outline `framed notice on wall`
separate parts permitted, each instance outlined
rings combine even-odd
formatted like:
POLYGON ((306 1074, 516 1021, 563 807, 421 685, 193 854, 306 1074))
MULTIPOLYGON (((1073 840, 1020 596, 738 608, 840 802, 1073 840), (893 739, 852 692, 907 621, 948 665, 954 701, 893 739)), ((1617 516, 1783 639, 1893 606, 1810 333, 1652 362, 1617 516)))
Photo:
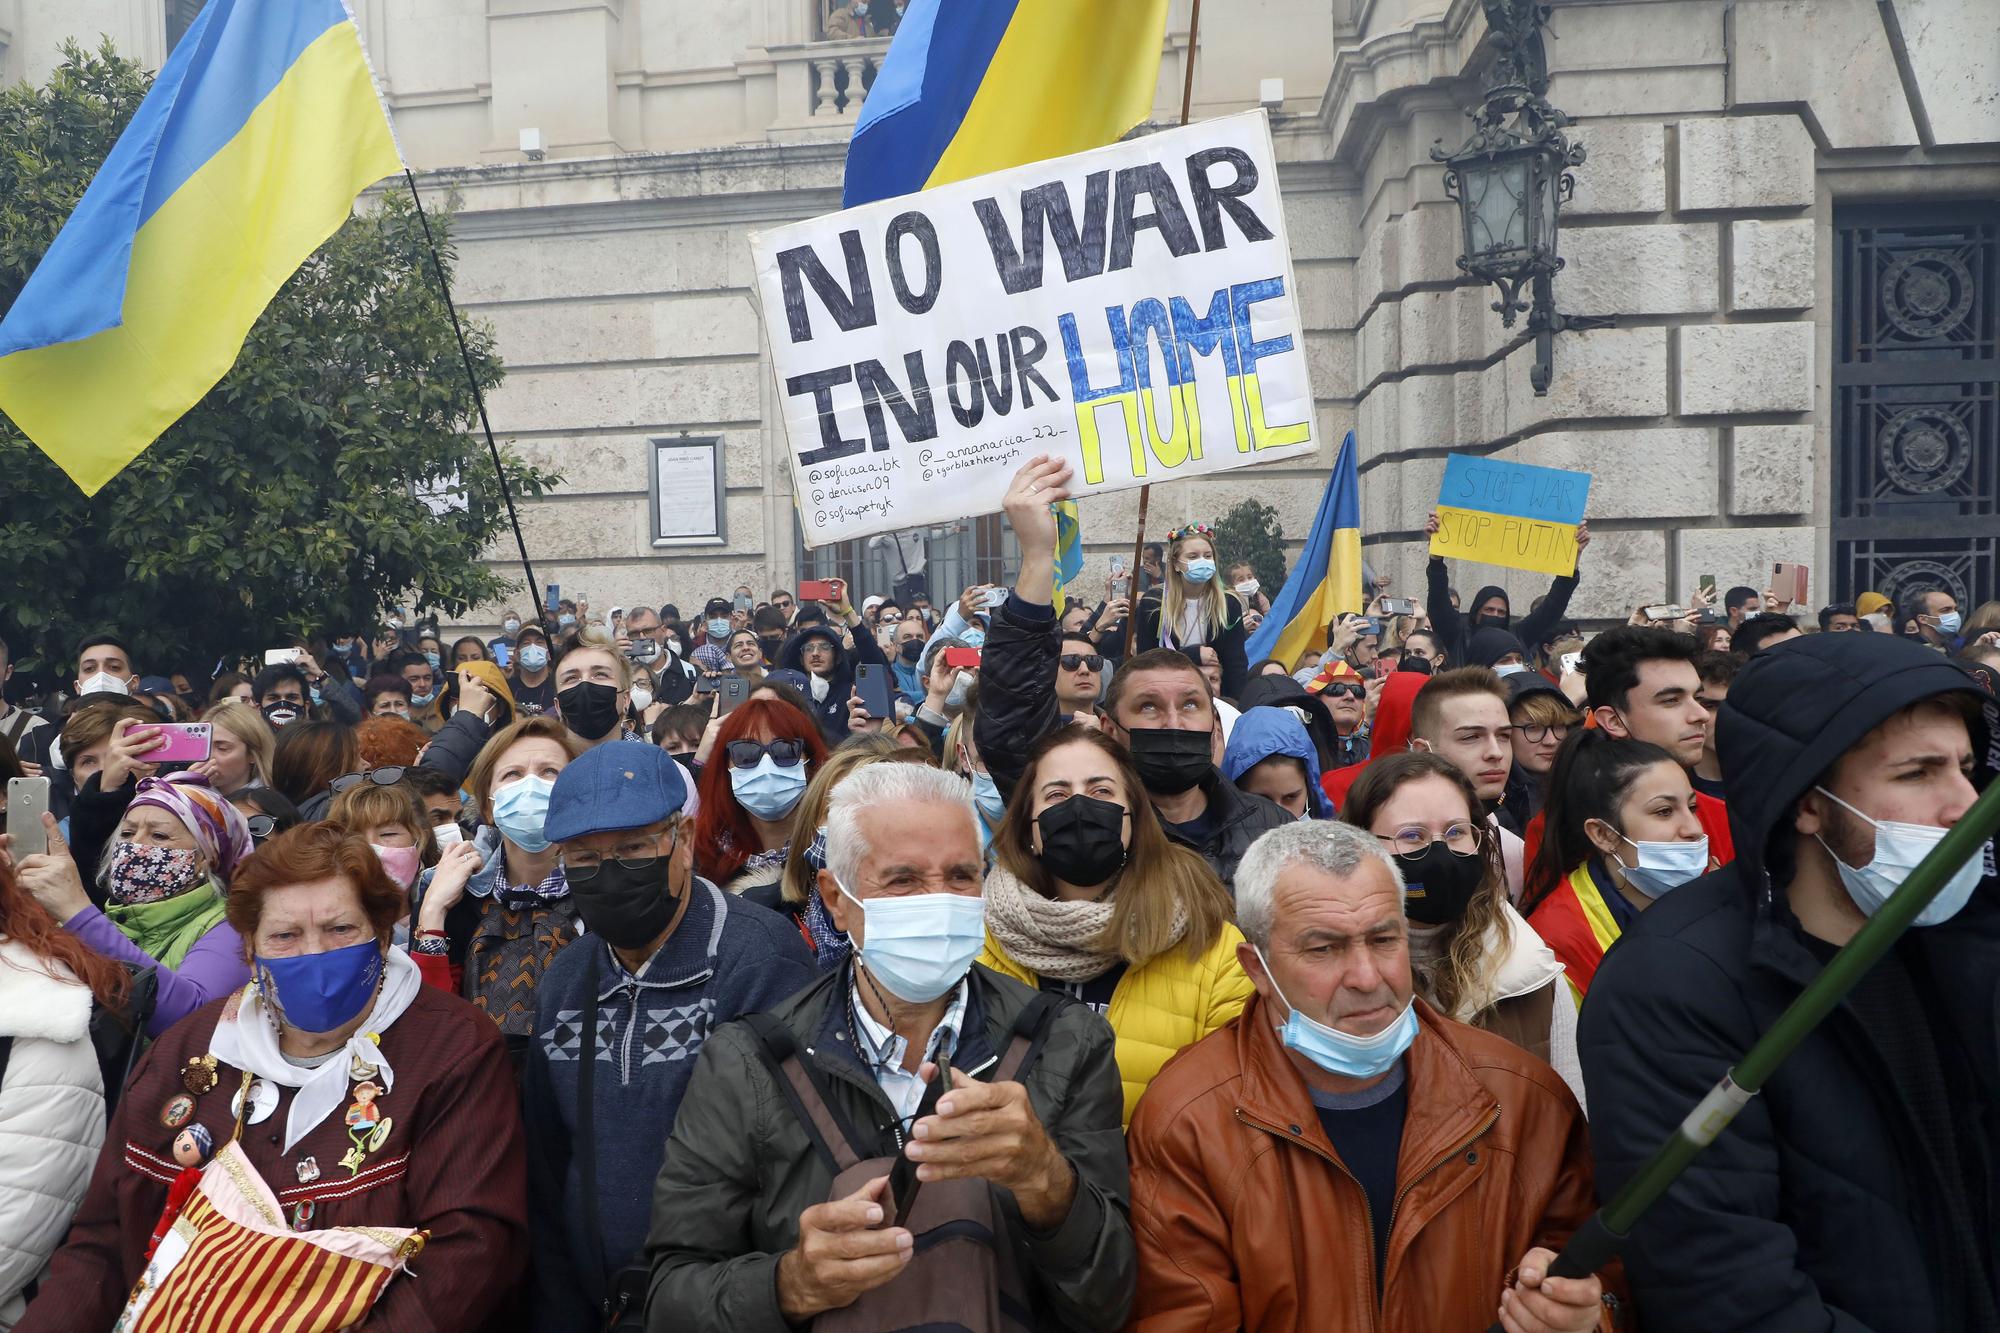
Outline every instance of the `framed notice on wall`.
POLYGON ((682 438, 652 440, 651 493, 655 546, 690 544, 719 544, 725 541, 722 467, 719 440, 682 438))

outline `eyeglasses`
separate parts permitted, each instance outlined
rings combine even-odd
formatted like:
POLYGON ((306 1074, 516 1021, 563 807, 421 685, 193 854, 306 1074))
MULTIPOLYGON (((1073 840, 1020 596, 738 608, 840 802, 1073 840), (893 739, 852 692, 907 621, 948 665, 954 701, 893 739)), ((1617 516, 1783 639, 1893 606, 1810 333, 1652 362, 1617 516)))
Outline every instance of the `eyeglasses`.
POLYGON ((1478 850, 1481 845, 1482 833, 1478 826, 1466 821, 1460 821, 1448 824, 1440 838, 1434 838, 1426 827, 1413 825, 1400 828, 1391 835, 1375 835, 1397 855, 1413 856, 1420 855, 1435 841, 1441 841, 1453 852, 1469 854, 1478 850))
POLYGON ((377 767, 366 772, 350 773, 336 778, 329 785, 330 792, 336 795, 367 781, 379 786, 392 786, 402 781, 407 769, 400 766, 377 767))
POLYGON ((781 768, 799 764, 806 753, 803 740, 781 738, 766 742, 739 740, 730 742, 726 747, 727 758, 732 767, 745 770, 756 768, 765 755, 769 755, 775 765, 781 768))
POLYGON ((1093 672, 1100 672, 1103 668, 1105 659, 1099 654, 1078 654, 1072 653, 1060 655, 1059 661, 1062 669, 1068 671, 1083 669, 1093 672))
POLYGON ((246 816, 246 824, 253 841, 260 842, 272 835, 277 826, 276 818, 268 813, 246 816))
POLYGON ((1530 743, 1540 743, 1552 737, 1559 743, 1567 738, 1570 728, 1568 724, 1550 724, 1542 725, 1522 723, 1516 725, 1514 729, 1517 734, 1530 743))
POLYGON ((1341 682, 1327 685, 1322 693, 1331 696, 1340 696, 1344 695, 1356 699, 1365 699, 1366 691, 1365 685, 1351 682, 1341 682))
POLYGON ((629 871, 642 872, 659 864, 663 856, 670 859, 677 847, 677 832, 672 838, 665 854, 658 852, 656 839, 650 836, 635 836, 622 843, 608 855, 600 851, 584 849, 562 853, 561 863, 566 879, 573 884, 588 883, 594 879, 608 860, 629 871))

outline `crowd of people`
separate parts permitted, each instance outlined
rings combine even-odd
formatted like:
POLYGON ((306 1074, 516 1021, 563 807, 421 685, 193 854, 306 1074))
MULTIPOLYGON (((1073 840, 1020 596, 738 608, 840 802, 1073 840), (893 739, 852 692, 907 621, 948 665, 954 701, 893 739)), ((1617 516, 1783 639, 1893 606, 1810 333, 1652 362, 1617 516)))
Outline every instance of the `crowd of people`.
POLYGON ((1992 1209, 2000 1205, 2000 911, 1990 847, 1963 867, 1909 933, 1592 1276, 1555 1277, 1554 1256, 1881 905, 2000 768, 2000 601, 1963 614, 1943 592, 1806 609, 1743 585, 1587 635, 1567 612, 1590 555, 1520 616, 1498 586, 1462 601, 1435 557, 1420 601, 1376 584, 1300 661, 1247 657, 1270 597, 1202 523, 1175 530, 1097 599, 1055 585, 1053 503, 1068 498, 1066 464, 1034 458, 1005 499, 1023 557, 1015 582, 932 604, 920 574, 858 601, 836 580, 824 601, 740 586, 701 605, 506 612, 500 636, 447 638, 409 618, 297 640, 215 676, 139 659, 117 627, 83 636, 63 686, 0 710, 0 776, 45 779, 47 811, 0 843, 0 1331, 269 1328, 284 1301, 321 1302, 324 1328, 604 1330, 1132 1329, 1901 1330, 2000 1330, 1992 1209), (209 723, 205 759, 159 759, 190 721, 209 723))

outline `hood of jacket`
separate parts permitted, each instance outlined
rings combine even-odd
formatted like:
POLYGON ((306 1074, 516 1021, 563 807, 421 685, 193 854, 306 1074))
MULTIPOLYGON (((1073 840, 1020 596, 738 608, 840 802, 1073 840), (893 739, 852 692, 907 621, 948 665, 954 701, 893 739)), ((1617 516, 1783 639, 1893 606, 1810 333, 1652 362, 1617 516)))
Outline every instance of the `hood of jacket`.
POLYGON ((1420 672, 1394 671, 1387 676, 1377 704, 1371 735, 1370 760, 1327 773, 1321 785, 1337 808, 1345 799, 1347 791, 1365 768, 1376 758, 1404 751, 1408 748, 1412 708, 1416 695, 1432 677, 1420 672))
POLYGON ((1990 747, 2000 732, 2000 708, 1962 668, 1931 650, 1886 634, 1822 634, 1804 636, 1754 656, 1738 677, 1717 716, 1717 747, 1728 792, 1729 825, 1741 872, 1762 903, 1773 900, 1774 884, 1790 881, 1790 818, 1798 800, 1849 750, 1886 719, 1921 699, 1967 692, 1981 703, 1985 723, 1971 738, 1980 767, 1974 781, 1983 788, 1997 764, 1990 747))
POLYGON ((1485 585, 1478 590, 1471 601, 1463 604, 1462 614, 1467 633, 1471 634, 1481 627, 1477 624, 1477 609, 1494 597, 1500 598, 1508 610, 1508 614, 1500 629, 1511 629, 1513 623, 1511 615, 1511 600, 1505 588, 1495 585, 1485 585))
MULTIPOLYGON (((1321 769, 1318 753, 1305 724, 1282 705, 1252 707, 1242 712, 1230 734, 1221 765, 1224 777, 1236 784, 1244 773, 1264 760, 1278 755, 1301 760, 1306 770, 1309 817, 1323 819, 1333 817, 1320 785, 1321 769)), ((1302 697, 1295 707, 1311 707, 1302 697)))
POLYGON ((1467 649, 1468 665, 1492 667, 1499 658, 1511 652, 1520 655, 1525 663, 1527 651, 1519 638, 1509 629, 1488 626, 1474 630, 1468 640, 1467 649))
POLYGON ((62 1043, 79 1041, 86 1035, 93 1002, 92 992, 60 961, 42 957, 23 943, 0 934, 0 1036, 23 1039, 39 1039, 62 1043))
POLYGON ((805 645, 816 638, 831 644, 833 652, 833 663, 828 675, 830 679, 839 677, 848 664, 849 652, 841 643, 839 635, 827 626, 815 624, 795 632, 788 637, 780 648, 776 668, 797 670, 803 673, 802 654, 805 645))

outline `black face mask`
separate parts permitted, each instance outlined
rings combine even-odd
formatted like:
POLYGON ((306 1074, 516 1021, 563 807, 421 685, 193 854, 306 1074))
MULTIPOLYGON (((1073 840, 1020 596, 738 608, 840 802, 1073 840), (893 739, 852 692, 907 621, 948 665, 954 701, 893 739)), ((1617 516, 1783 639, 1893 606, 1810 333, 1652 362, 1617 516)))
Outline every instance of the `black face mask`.
POLYGON ((582 681, 557 693, 556 698, 564 724, 577 735, 591 741, 601 739, 617 726, 620 720, 617 702, 618 690, 613 686, 597 682, 582 681))
POLYGON ((1108 880, 1126 863, 1127 851, 1122 840, 1127 811, 1122 806, 1078 793, 1042 811, 1036 821, 1042 844, 1039 859, 1046 870, 1059 881, 1081 887, 1096 886, 1108 880))
POLYGON ((1437 926, 1459 919, 1484 882, 1487 866, 1480 852, 1457 853, 1440 840, 1434 840, 1419 854, 1398 853, 1397 858, 1404 877, 1406 890, 1405 905, 1406 917, 1420 925, 1437 926))
POLYGON ((303 709, 301 705, 282 700, 274 700, 262 706, 260 711, 268 723, 275 729, 284 727, 297 720, 303 715, 303 709))
POLYGON ((918 638, 912 638, 903 642, 898 649, 899 656, 906 663, 914 665, 921 660, 925 645, 925 640, 918 638))
POLYGON ((1128 730, 1128 746, 1146 790, 1164 795, 1177 795, 1197 786, 1213 769, 1210 732, 1162 728, 1141 728, 1128 730))
POLYGON ((589 879, 568 881, 579 915, 587 928, 615 948, 633 950, 646 946, 661 935, 673 919, 678 902, 669 892, 670 856, 658 856, 631 869, 617 860, 606 859, 589 879))
POLYGON ((1475 617, 1474 624, 1475 629, 1485 628, 1508 629, 1510 621, 1510 614, 1504 613, 1488 613, 1475 617))

